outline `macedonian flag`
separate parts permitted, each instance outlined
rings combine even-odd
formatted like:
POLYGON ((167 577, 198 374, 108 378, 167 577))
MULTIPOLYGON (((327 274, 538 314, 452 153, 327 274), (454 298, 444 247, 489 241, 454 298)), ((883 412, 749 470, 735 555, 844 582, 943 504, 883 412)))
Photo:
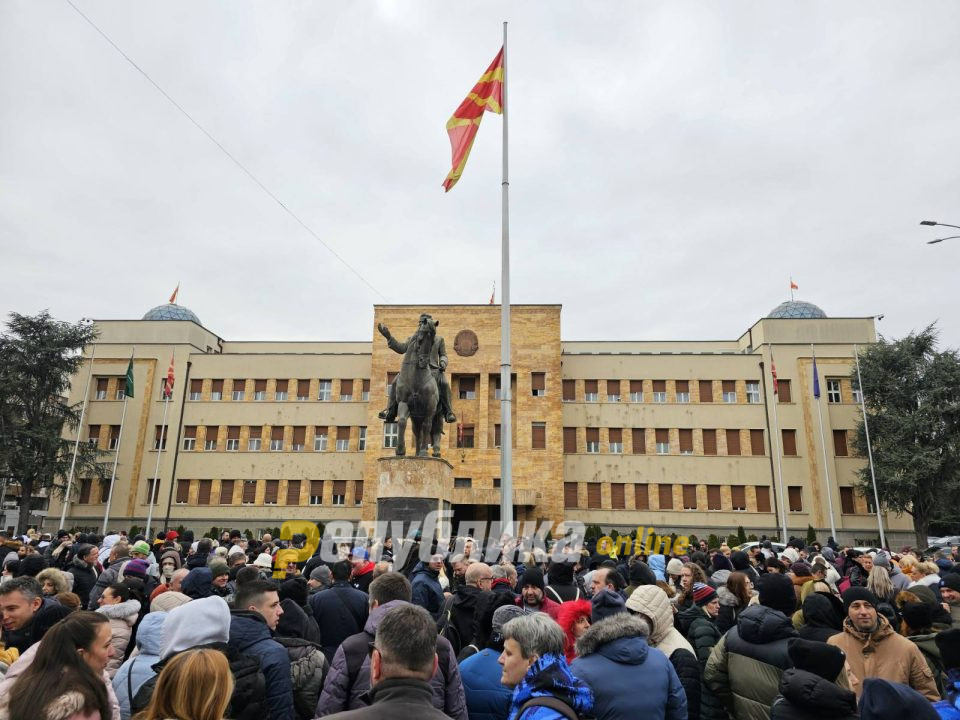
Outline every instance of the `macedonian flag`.
POLYGON ((485 111, 502 113, 502 103, 504 72, 503 56, 503 48, 446 124, 452 148, 452 168, 443 184, 445 191, 449 191, 461 176, 485 111))

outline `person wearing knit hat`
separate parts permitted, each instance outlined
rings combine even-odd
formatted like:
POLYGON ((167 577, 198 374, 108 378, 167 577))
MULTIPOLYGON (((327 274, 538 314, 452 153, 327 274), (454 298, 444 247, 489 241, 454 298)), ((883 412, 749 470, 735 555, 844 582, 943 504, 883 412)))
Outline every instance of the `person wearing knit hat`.
POLYGON ((504 626, 510 621, 525 614, 523 610, 515 605, 503 605, 492 612, 491 633, 486 646, 460 661, 459 666, 467 712, 473 717, 507 718, 512 696, 512 689, 501 684, 502 668, 497 660, 503 651, 504 640, 502 632, 504 626))
POLYGON ((904 684, 875 678, 868 678, 863 682, 862 694, 859 706, 860 720, 939 720, 940 716, 928 700, 920 693, 904 684))
POLYGON ((273 558, 268 553, 260 553, 252 564, 259 569, 272 572, 273 564, 273 558))
POLYGON ((321 564, 313 569, 310 574, 309 578, 307 582, 310 594, 320 592, 328 588, 332 583, 332 578, 330 568, 326 565, 321 564))
POLYGON ((151 553, 151 549, 148 543, 142 540, 133 544, 130 549, 131 557, 135 558, 144 559, 148 558, 151 553))
POLYGON ((148 564, 144 559, 134 559, 125 563, 120 570, 120 574, 125 578, 131 577, 145 581, 147 576, 148 564))
POLYGON ((211 592, 215 595, 222 597, 226 597, 230 592, 227 587, 229 579, 229 567, 221 559, 217 558, 210 561, 208 567, 211 573, 211 592))
POLYGON ((941 598, 946 608, 950 611, 952 626, 954 628, 960 628, 960 574, 954 573, 948 573, 941 578, 940 587, 941 598))
POLYGON ((683 562, 678 558, 671 558, 666 565, 667 582, 676 588, 679 588, 679 581, 683 566, 683 562))
POLYGON ((622 613, 626 612, 624 600, 617 592, 608 589, 604 589, 592 596, 591 603, 591 623, 594 624, 606 618, 622 613))
POLYGON ((533 566, 526 569, 521 581, 521 596, 516 600, 516 604, 527 611, 534 612, 546 612, 552 619, 557 620, 560 604, 549 599, 544 592, 544 577, 543 572, 539 567, 533 566))
POLYGON ((167 612, 186 603, 190 602, 193 599, 179 591, 167 590, 169 591, 159 594, 150 604, 150 612, 161 611, 167 612))
POLYGON ((789 616, 795 611, 797 599, 793 583, 790 577, 776 573, 767 573, 760 578, 757 584, 758 598, 760 604, 789 616))
POLYGON ((770 720, 820 719, 825 720, 857 720, 857 694, 835 683, 844 668, 845 656, 840 649, 822 642, 812 641, 795 638, 788 641, 788 654, 793 664, 792 668, 785 670, 780 680, 780 693, 772 704, 770 720))

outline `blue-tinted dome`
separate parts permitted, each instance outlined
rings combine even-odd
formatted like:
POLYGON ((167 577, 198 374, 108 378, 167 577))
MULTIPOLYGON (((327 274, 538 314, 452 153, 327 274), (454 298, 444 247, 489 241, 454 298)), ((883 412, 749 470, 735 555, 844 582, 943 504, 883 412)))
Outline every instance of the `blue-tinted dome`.
POLYGON ((191 321, 199 325, 201 324, 199 319, 192 311, 185 307, 175 304, 169 303, 152 308, 144 315, 143 320, 182 320, 191 321))
POLYGON ((801 319, 825 319, 827 316, 822 309, 811 303, 791 300, 780 304, 771 311, 767 317, 772 318, 801 319))

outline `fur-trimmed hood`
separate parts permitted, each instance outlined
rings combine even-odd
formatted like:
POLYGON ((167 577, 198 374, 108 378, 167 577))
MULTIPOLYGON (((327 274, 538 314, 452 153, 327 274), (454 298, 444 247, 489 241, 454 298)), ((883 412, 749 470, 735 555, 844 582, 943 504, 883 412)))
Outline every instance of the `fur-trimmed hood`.
MULTIPOLYGON (((84 712, 85 701, 82 694, 75 691, 70 691, 53 699, 46 707, 41 715, 47 720, 69 720, 73 718, 88 717, 84 712)), ((0 707, 0 720, 11 720, 8 705, 8 697, 4 697, 0 707)))
MULTIPOLYGON (((642 638, 644 649, 651 629, 649 623, 642 617, 620 613, 592 625, 576 642, 576 651, 579 658, 598 652, 604 646, 621 639, 642 638)), ((646 648, 642 654, 646 656, 646 648)))
POLYGON ((115 605, 103 605, 98 608, 97 612, 106 616, 111 619, 125 620, 132 626, 141 610, 141 605, 139 601, 132 599, 115 605))

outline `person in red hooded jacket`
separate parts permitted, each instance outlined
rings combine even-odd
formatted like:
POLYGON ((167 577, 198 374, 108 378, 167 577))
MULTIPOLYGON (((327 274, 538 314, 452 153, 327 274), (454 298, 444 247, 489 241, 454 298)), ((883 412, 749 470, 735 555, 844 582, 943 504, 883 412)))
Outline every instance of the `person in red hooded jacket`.
POLYGON ((591 626, 592 603, 588 600, 575 600, 560 604, 557 622, 564 631, 565 637, 564 653, 568 662, 572 662, 576 657, 575 646, 576 640, 591 626))

